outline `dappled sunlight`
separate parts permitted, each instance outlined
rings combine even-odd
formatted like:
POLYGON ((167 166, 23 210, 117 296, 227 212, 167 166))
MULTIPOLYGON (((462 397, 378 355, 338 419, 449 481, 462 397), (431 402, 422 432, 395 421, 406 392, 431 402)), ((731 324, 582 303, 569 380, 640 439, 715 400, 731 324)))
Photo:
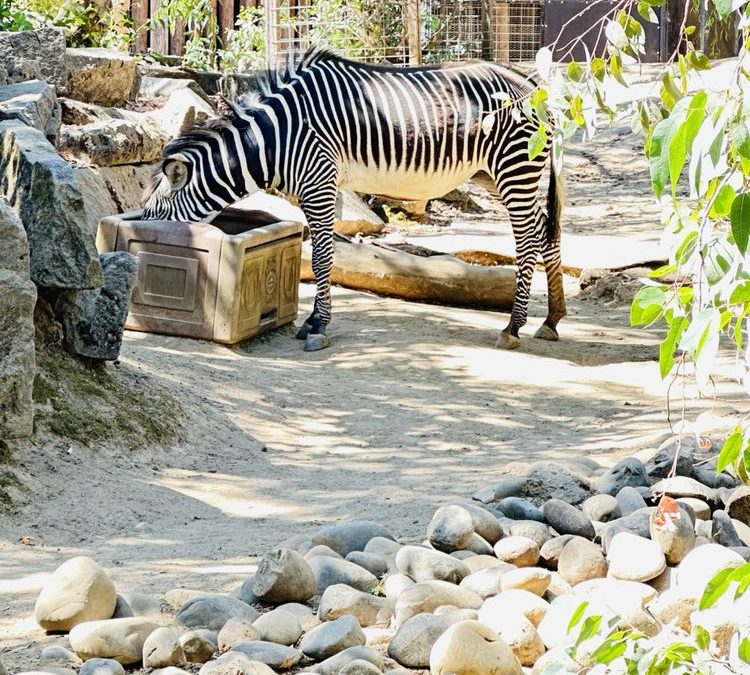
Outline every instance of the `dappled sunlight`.
POLYGON ((222 474, 202 475, 198 476, 184 471, 171 470, 161 477, 153 481, 154 484, 174 491, 203 503, 229 516, 248 518, 263 518, 282 515, 290 511, 290 507, 282 502, 266 499, 261 502, 255 501, 250 502, 247 498, 251 488, 251 484, 256 480, 252 477, 244 478, 222 474))
POLYGON ((12 578, 4 577, 0 577, 0 594, 6 595, 23 593, 38 592, 49 578, 49 573, 34 573, 12 578))

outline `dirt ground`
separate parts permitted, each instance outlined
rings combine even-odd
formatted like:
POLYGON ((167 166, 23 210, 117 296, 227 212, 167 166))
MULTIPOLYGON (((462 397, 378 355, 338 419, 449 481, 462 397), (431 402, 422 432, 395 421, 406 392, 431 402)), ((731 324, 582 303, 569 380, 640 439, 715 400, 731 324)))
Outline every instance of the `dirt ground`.
MULTIPOLYGON (((544 277, 536 275, 530 317, 521 348, 510 353, 493 349, 507 316, 492 312, 417 304, 336 288, 330 350, 305 354, 289 327, 233 350, 207 342, 128 332, 119 366, 167 386, 186 412, 185 440, 175 445, 123 452, 115 441, 87 448, 45 438, 15 448, 15 470, 28 491, 18 512, 0 515, 0 657, 12 671, 32 668, 41 645, 65 639, 43 636, 31 618, 32 605, 45 576, 66 558, 80 553, 94 557, 110 571, 119 591, 161 593, 175 586, 227 592, 243 581, 263 552, 288 536, 334 522, 363 517, 385 524, 403 541, 420 540, 434 508, 450 500, 465 499, 507 471, 511 463, 585 454, 606 461, 655 445, 667 432, 663 385, 657 369, 658 333, 628 327, 628 304, 578 295, 578 279, 567 277, 570 312, 562 325, 559 344, 530 339, 545 315, 544 277), (33 538, 33 547, 18 542, 24 535, 33 538)), ((647 170, 634 142, 615 131, 605 134, 586 155, 574 151, 568 169, 569 206, 564 227, 574 233, 659 239, 658 208, 648 201, 647 170)), ((486 217, 445 206, 434 220, 475 222, 489 219, 506 232, 509 225, 497 202, 479 191, 475 196, 488 210, 486 217)), ((719 416, 744 403, 733 385, 718 379, 721 407, 708 399, 695 405, 719 416)), ((301 286, 300 319, 310 310, 313 287, 301 286)))

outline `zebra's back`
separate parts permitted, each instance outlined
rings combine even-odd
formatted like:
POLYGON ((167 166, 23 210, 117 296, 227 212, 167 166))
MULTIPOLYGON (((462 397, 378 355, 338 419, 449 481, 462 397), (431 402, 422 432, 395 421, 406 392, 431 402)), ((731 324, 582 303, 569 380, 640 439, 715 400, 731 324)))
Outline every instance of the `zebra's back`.
POLYGON ((478 172, 489 170, 490 155, 502 146, 512 145, 516 136, 525 152, 528 134, 517 132, 529 125, 512 121, 509 108, 503 108, 497 94, 504 93, 517 100, 529 90, 521 76, 497 65, 481 62, 434 67, 399 68, 372 66, 323 54, 303 62, 295 77, 304 91, 299 96, 307 121, 333 149, 339 164, 339 184, 359 191, 407 199, 424 199, 441 196, 478 172), (494 124, 483 126, 483 122, 489 113, 496 113, 494 124))

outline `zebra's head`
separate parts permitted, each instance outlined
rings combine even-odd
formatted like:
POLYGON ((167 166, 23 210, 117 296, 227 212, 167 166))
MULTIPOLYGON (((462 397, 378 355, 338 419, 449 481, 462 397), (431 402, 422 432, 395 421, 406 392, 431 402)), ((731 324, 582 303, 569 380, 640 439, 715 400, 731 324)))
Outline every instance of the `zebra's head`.
POLYGON ((208 221, 216 216, 223 208, 260 189, 250 171, 243 165, 249 160, 247 126, 240 118, 219 118, 211 121, 193 124, 182 130, 180 135, 165 146, 161 163, 155 169, 150 186, 144 193, 142 219, 147 220, 174 220, 186 222, 208 221))

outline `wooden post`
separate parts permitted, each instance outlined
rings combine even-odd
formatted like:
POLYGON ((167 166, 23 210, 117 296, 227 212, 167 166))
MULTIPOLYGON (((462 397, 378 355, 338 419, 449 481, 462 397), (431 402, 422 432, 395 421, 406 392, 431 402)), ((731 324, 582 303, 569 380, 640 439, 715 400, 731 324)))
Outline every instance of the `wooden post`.
POLYGON ((178 20, 175 26, 175 30, 170 34, 169 43, 169 51, 170 55, 179 56, 183 55, 185 40, 185 26, 183 20, 178 20))
POLYGON ((419 0, 404 0, 403 6, 404 10, 404 18, 406 30, 406 37, 409 55, 409 65, 420 65, 422 62, 420 13, 419 0))
POLYGON ((218 15, 218 36, 221 41, 222 45, 226 46, 226 37, 229 31, 233 29, 235 21, 234 0, 219 0, 218 15))
POLYGON ((492 61, 505 63, 510 61, 510 29, 509 2, 506 0, 497 0, 494 4, 494 12, 492 18, 492 61))
POLYGON ((278 46, 279 40, 278 27, 278 9, 277 4, 278 0, 265 0, 264 4, 265 24, 266 46, 266 66, 274 70, 278 64, 278 46))
POLYGON ((131 48, 135 53, 145 53, 148 48, 148 32, 144 26, 149 17, 149 9, 148 0, 132 0, 130 7, 130 15, 136 35, 134 42, 131 48))
MULTIPOLYGON (((152 28, 150 32, 150 46, 152 50, 160 54, 165 55, 169 54, 169 38, 167 26, 160 24, 152 28)), ((150 16, 152 16, 157 12, 161 5, 161 0, 150 0, 150 16)))
POLYGON ((481 0, 481 58, 484 60, 492 60, 493 56, 493 8, 496 3, 495 0, 481 0))

